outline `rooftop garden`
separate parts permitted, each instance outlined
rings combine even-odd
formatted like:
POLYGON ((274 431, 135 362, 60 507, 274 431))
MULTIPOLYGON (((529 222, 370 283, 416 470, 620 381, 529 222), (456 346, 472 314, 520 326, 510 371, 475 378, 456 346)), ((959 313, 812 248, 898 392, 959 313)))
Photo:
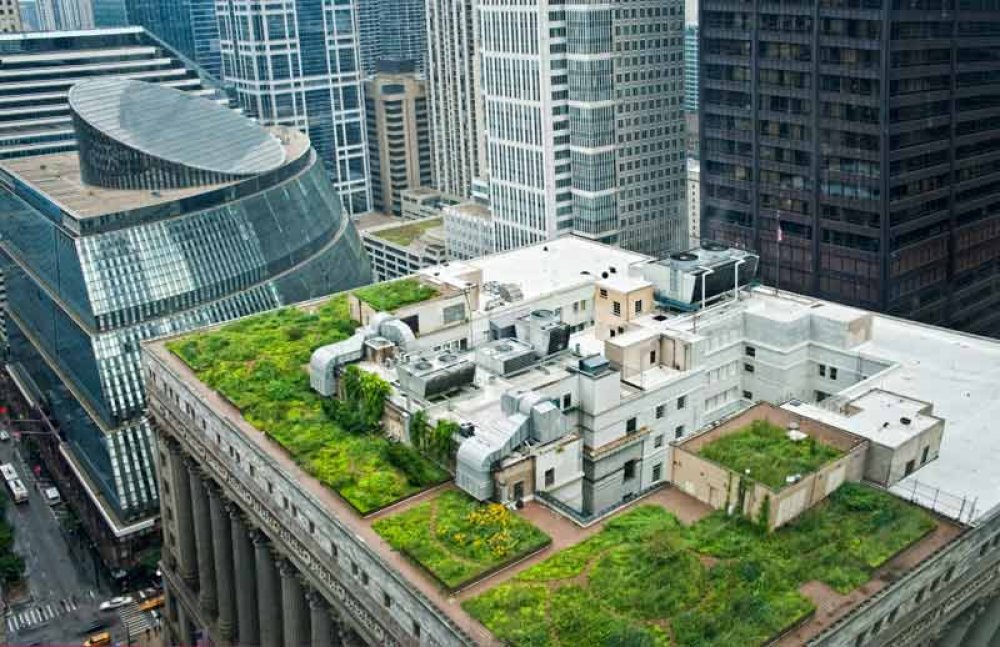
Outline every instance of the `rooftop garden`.
POLYGON ((400 246, 408 246, 423 234, 432 229, 437 228, 442 226, 443 222, 442 218, 435 218, 419 221, 415 221, 395 227, 388 228, 370 232, 370 235, 400 246))
MULTIPOLYGON (((347 375, 348 402, 337 403, 312 391, 306 367, 315 348, 348 338, 359 324, 350 319, 346 294, 335 296, 312 312, 290 307, 239 320, 215 330, 190 334, 168 343, 167 348, 183 360, 201 381, 233 402, 247 421, 282 446, 302 468, 332 489, 364 515, 448 478, 448 473, 410 447, 387 439, 381 432, 378 419, 386 389, 362 375, 347 375)), ((388 311, 401 306, 400 291, 388 284, 363 288, 388 311)), ((413 300, 413 294, 401 295, 413 300)))
POLYGON ((401 513, 380 519, 373 523, 374 530, 394 548, 407 556, 429 572, 448 588, 454 590, 543 547, 550 542, 550 537, 500 504, 483 504, 458 491, 449 490, 429 501, 418 505, 401 513))
POLYGON ((764 420, 756 420, 743 429, 713 441, 701 448, 699 455, 741 474, 748 474, 750 478, 774 490, 779 490, 786 486, 786 476, 811 473, 826 463, 843 456, 843 452, 809 437, 797 441, 789 439, 785 429, 764 420))
POLYGON ((644 505, 609 521, 601 532, 520 573, 517 577, 465 602, 463 607, 504 642, 513 645, 574 645, 578 644, 728 646, 761 644, 810 616, 815 606, 798 588, 816 579, 845 594, 869 580, 876 568, 934 528, 934 521, 923 511, 881 491, 857 484, 845 484, 824 502, 773 534, 742 518, 718 512, 687 528, 662 507, 644 505))
POLYGON ((377 311, 391 311, 409 305, 431 299, 438 295, 438 290, 414 278, 404 278, 390 282, 371 285, 354 290, 354 295, 377 311))

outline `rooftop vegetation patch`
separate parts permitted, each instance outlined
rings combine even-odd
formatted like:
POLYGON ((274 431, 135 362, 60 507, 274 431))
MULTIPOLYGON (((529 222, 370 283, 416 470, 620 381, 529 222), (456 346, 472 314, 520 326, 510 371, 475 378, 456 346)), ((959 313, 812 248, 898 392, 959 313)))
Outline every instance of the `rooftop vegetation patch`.
POLYGON ((543 547, 550 542, 550 538, 529 522, 514 514, 501 504, 483 504, 460 492, 449 490, 430 500, 400 513, 380 519, 373 523, 374 530, 398 550, 427 570, 449 589, 455 589, 543 547))
POLYGON ((370 232, 371 236, 382 239, 394 244, 401 246, 407 246, 429 230, 442 226, 443 221, 440 217, 428 220, 413 222, 395 227, 388 228, 370 232))
POLYGON ((756 420, 743 429, 713 441, 701 448, 699 455, 741 474, 745 474, 773 490, 779 490, 786 486, 786 476, 811 473, 823 465, 842 456, 844 452, 809 437, 796 441, 788 438, 786 430, 765 420, 756 420))
POLYGON ((814 605, 797 590, 804 583, 817 579, 844 593, 868 581, 877 567, 930 531, 935 522, 923 511, 888 494, 863 485, 845 484, 831 497, 789 525, 771 533, 742 518, 718 512, 689 527, 682 526, 674 516, 659 506, 641 506, 609 521, 600 533, 539 563, 513 579, 465 602, 463 607, 490 629, 500 640, 513 645, 577 645, 584 644, 720 646, 760 645, 812 614, 814 605))
MULTIPOLYGON (((201 381, 230 400, 248 422, 281 445, 298 464, 364 514, 380 508, 446 479, 449 475, 408 446, 388 440, 377 427, 372 398, 382 389, 356 375, 358 385, 345 403, 334 405, 311 389, 305 368, 314 349, 351 336, 358 324, 350 319, 346 295, 337 295, 311 312, 296 308, 286 308, 239 320, 214 330, 187 335, 168 343, 167 348, 183 360, 201 381)), ((380 294, 378 285, 365 288, 389 310, 399 307, 394 292, 380 294)))
POLYGON ((438 295, 438 291, 434 287, 427 285, 416 279, 410 278, 405 278, 390 282, 372 285, 354 290, 356 296, 377 311, 388 312, 404 306, 425 301, 438 295))

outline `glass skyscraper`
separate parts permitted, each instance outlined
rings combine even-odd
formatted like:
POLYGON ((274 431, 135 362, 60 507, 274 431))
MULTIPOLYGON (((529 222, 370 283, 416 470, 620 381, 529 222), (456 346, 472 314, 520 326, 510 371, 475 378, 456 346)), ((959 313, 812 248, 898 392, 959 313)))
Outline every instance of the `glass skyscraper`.
POLYGON ((294 126, 308 133, 349 213, 360 214, 371 210, 371 203, 362 81, 357 24, 357 4, 351 0, 305 0, 268 5, 252 0, 217 0, 216 7, 219 24, 223 80, 234 87, 244 112, 263 123, 294 126))
POLYGON ((1000 335, 1000 114, 1000 6, 993 0, 820 0, 740 6, 707 0, 701 2, 701 181, 704 236, 746 246, 760 253, 762 279, 790 290, 982 334, 1000 335))
POLYGON ((67 459, 93 506, 91 517, 102 520, 119 539, 156 513, 158 503, 140 363, 141 340, 247 315, 370 282, 370 269, 359 239, 305 134, 282 126, 268 130, 211 101, 160 86, 127 80, 99 79, 75 85, 69 96, 80 152, 18 158, 0 163, 0 258, 8 284, 11 369, 33 384, 59 427, 67 459))
POLYGON ((126 0, 129 19, 133 25, 141 25, 199 66, 216 79, 221 78, 221 59, 219 47, 219 33, 215 10, 215 0, 173 0, 168 2, 160 0, 126 0))
POLYGON ((698 25, 690 24, 685 27, 684 53, 685 63, 685 110, 689 113, 698 114, 698 90, 699 86, 698 61, 698 25))
POLYGON ((376 71, 376 64, 379 60, 402 61, 411 62, 418 73, 426 71, 427 47, 426 41, 425 4, 424 0, 359 0, 360 46, 363 70, 365 74, 370 75, 376 71))

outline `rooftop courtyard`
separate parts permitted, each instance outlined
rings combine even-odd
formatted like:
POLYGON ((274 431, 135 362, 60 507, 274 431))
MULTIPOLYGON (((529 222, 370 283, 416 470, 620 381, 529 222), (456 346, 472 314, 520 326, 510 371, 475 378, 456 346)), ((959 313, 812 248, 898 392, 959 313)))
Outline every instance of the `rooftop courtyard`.
POLYGON ((814 615, 821 598, 813 592, 817 587, 845 595, 871 581, 877 570, 939 526, 929 514, 886 493, 864 485, 845 484, 827 500, 786 527, 771 533, 741 517, 715 512, 687 527, 661 505, 640 505, 608 521, 603 530, 464 602, 463 607, 507 645, 617 644, 622 645, 757 645, 768 641, 797 626, 827 621, 814 615))
POLYGON ((789 483, 785 480, 791 475, 800 475, 812 473, 825 464, 842 456, 843 452, 810 436, 794 440, 789 437, 787 430, 766 420, 755 420, 751 424, 736 432, 714 440, 701 448, 698 454, 736 472, 747 475, 774 490, 780 490, 789 483))
MULTIPOLYGON (((350 318, 347 294, 340 294, 311 309, 287 308, 247 318, 207 331, 187 335, 169 342, 167 347, 190 367, 200 380, 233 403, 247 421, 280 445, 298 464, 364 514, 376 510, 449 478, 449 473, 409 446, 393 442, 381 434, 345 429, 344 421, 310 386, 306 366, 315 348, 348 338, 359 324, 350 318)), ((435 297, 438 291, 415 280, 407 279, 367 287, 354 291, 360 299, 381 310, 390 310, 435 297)))

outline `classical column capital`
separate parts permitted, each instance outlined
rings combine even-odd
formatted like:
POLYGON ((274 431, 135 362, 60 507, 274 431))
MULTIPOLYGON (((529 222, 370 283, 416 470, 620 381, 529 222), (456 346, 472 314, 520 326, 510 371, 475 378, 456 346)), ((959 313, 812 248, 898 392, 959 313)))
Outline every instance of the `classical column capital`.
POLYGON ((321 609, 327 604, 325 598, 313 588, 307 587, 305 592, 305 596, 310 609, 321 609))

